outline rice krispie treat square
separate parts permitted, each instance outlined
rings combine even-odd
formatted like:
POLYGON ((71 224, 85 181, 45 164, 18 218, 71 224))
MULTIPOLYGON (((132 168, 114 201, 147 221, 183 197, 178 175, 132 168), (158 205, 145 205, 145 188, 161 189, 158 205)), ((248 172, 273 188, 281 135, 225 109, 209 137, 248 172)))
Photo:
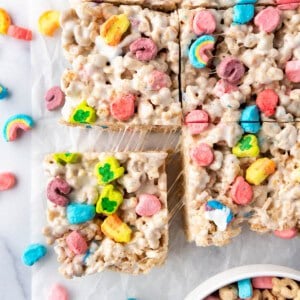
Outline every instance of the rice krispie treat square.
POLYGON ((82 124, 90 124, 108 126, 113 129, 126 126, 145 127, 156 126, 156 128, 178 127, 181 123, 181 105, 179 99, 179 84, 178 80, 179 68, 179 30, 178 17, 176 12, 170 14, 143 9, 138 6, 115 6, 111 4, 103 4, 83 3, 64 13, 62 17, 63 37, 63 46, 67 57, 72 63, 72 70, 66 70, 62 77, 62 88, 66 95, 65 105, 62 110, 64 122, 75 125, 82 124), (91 111, 89 115, 81 112, 91 111))
POLYGON ((240 223, 245 220, 249 221, 252 231, 264 232, 277 230, 300 229, 299 219, 300 213, 300 191, 299 178, 300 137, 299 124, 293 123, 284 123, 264 122, 257 135, 246 132, 248 124, 239 125, 233 122, 221 123, 216 125, 207 124, 202 129, 202 134, 192 135, 188 127, 183 128, 183 146, 185 189, 185 214, 187 239, 194 242, 199 246, 222 246, 228 243, 232 238, 240 233, 240 223))
POLYGON ((181 82, 183 94, 183 111, 186 118, 189 113, 199 110, 204 111, 208 116, 211 123, 218 123, 221 119, 223 122, 240 121, 242 110, 247 106, 255 105, 259 119, 266 121, 291 122, 299 119, 300 92, 298 83, 290 81, 290 77, 297 77, 293 69, 300 68, 290 66, 291 71, 286 69, 287 64, 298 59, 300 48, 300 39, 299 32, 300 20, 299 15, 300 9, 282 10, 270 6, 266 7, 256 7, 248 22, 244 22, 234 7, 222 10, 198 8, 193 10, 179 9, 179 17, 181 25, 181 82), (264 21, 270 13, 274 19, 266 25, 264 21), (288 77, 287 73, 293 73, 288 77))
POLYGON ((276 165, 276 171, 268 179, 265 185, 255 187, 256 201, 251 204, 252 209, 249 220, 250 228, 255 231, 261 232, 274 231, 294 230, 299 231, 300 229, 300 136, 300 123, 277 123, 265 122, 262 127, 258 137, 261 152, 265 155, 271 156, 276 165))
POLYGON ((47 217, 48 223, 44 231, 48 244, 53 244, 60 264, 59 271, 67 278, 95 273, 107 269, 134 274, 146 273, 154 267, 164 263, 168 249, 168 226, 167 185, 165 169, 165 161, 168 153, 162 152, 108 152, 106 153, 55 153, 47 156, 44 161, 45 172, 49 180, 47 188, 47 217))

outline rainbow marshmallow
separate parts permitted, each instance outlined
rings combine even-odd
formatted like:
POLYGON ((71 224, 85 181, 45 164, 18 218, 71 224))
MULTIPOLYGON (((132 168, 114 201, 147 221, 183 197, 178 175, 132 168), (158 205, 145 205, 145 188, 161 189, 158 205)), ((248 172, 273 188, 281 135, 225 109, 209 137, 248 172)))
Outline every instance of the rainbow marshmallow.
POLYGON ((13 141, 18 138, 18 130, 28 131, 34 126, 34 122, 32 118, 30 116, 22 114, 17 114, 19 115, 15 115, 8 118, 4 125, 2 133, 5 140, 6 142, 13 141))
POLYGON ((210 58, 207 54, 206 51, 212 50, 213 49, 215 44, 215 40, 213 36, 209 35, 204 35, 200 37, 199 37, 191 46, 189 50, 189 59, 191 64, 196 68, 200 69, 206 67, 207 64, 210 58))

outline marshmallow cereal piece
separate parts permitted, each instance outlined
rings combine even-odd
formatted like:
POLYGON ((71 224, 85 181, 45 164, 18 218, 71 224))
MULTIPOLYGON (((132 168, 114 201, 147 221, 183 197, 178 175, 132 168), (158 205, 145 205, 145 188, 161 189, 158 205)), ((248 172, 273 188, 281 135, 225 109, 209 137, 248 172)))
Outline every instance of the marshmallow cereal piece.
POLYGON ((41 34, 48 36, 53 36, 58 28, 60 27, 60 21, 59 23, 60 15, 60 11, 50 10, 49 11, 45 11, 39 18, 38 23, 38 29, 41 34))
POLYGON ((197 165, 201 167, 209 166, 214 160, 214 154, 212 149, 208 144, 202 143, 198 145, 191 149, 190 154, 191 157, 193 161, 197 165))
POLYGON ((31 41, 32 39, 32 31, 28 29, 14 25, 10 25, 7 32, 8 35, 14 38, 27 41, 31 41))
POLYGON ((274 235, 283 239, 291 239, 295 238, 298 234, 298 230, 295 228, 290 228, 292 229, 280 230, 276 230, 274 231, 274 235))
POLYGON ((100 29, 100 35, 105 41, 109 46, 117 46, 120 42, 122 38, 122 37, 126 32, 130 26, 130 22, 128 18, 125 14, 121 14, 119 15, 115 15, 111 16, 104 24, 103 23, 100 29))
POLYGON ((217 25, 216 22, 214 15, 209 11, 207 10, 201 10, 196 13, 193 20, 193 30, 196 35, 211 34, 215 31, 217 25))
POLYGON ((131 239, 132 230, 130 228, 126 223, 122 222, 122 220, 115 214, 114 214, 107 217, 102 224, 101 227, 102 232, 108 237, 119 243, 128 243, 131 239))
POLYGON ((255 135, 251 134, 246 134, 248 135, 243 136, 241 140, 238 143, 232 150, 232 153, 238 157, 242 158, 243 157, 256 157, 259 155, 260 151, 257 138, 255 135))
POLYGON ((276 166, 275 162, 268 158, 260 158, 253 163, 252 163, 246 171, 246 180, 250 183, 256 185, 260 185, 267 177, 271 175, 275 172, 276 166))
POLYGON ((2 131, 4 139, 8 142, 16 140, 18 138, 19 130, 26 131, 27 131, 31 130, 34 126, 34 122, 32 118, 30 116, 22 114, 18 114, 8 118, 4 124, 4 126, 2 131))
POLYGON ((67 206, 66 212, 67 218, 67 219, 70 224, 81 224, 89 221, 93 219, 96 213, 94 205, 83 204, 79 203, 72 203, 67 206))
POLYGON ((84 254, 87 250, 88 248, 87 243, 84 237, 77 231, 73 231, 67 236, 66 241, 68 247, 74 254, 79 255, 84 254))
POLYGON ((250 203, 251 203, 253 196, 253 191, 251 185, 247 183, 243 177, 241 176, 240 176, 236 178, 233 185, 232 184, 230 195, 233 200, 236 204, 243 205, 247 205, 250 203))
POLYGON ((4 9, 0 8, 0 34, 7 34, 9 26, 11 25, 11 19, 8 13, 4 9))
POLYGON ((141 216, 145 216, 150 217, 160 211, 161 207, 161 203, 157 196, 150 194, 141 194, 138 199, 138 203, 136 207, 136 213, 141 216))
POLYGON ((234 13, 233 20, 234 24, 238 24, 242 25, 247 23, 251 21, 252 20, 254 16, 255 8, 253 4, 238 4, 234 6, 233 11, 234 9, 234 13))
POLYGON ((111 156, 112 157, 108 157, 104 160, 96 164, 94 172, 99 184, 101 185, 105 185, 123 176, 125 170, 122 166, 121 168, 120 165, 118 161, 115 157, 111 156))
POLYGON ((51 287, 47 300, 69 300, 68 292, 65 287, 59 284, 56 284, 51 287))
POLYGON ((264 9, 257 14, 254 20, 254 24, 259 27, 260 30, 269 33, 273 32, 278 26, 280 23, 281 17, 280 10, 271 6, 264 9))
POLYGON ((239 281, 238 282, 238 295, 241 299, 245 299, 249 298, 253 296, 253 290, 252 286, 251 281, 250 279, 244 279, 239 281))
POLYGON ((291 60, 293 61, 288 61, 286 65, 285 70, 286 76, 288 80, 295 83, 299 83, 300 81, 300 60, 291 60))
POLYGON ((199 134, 207 129, 209 125, 209 116, 207 112, 203 110, 192 110, 185 118, 185 123, 189 129, 190 133, 193 135, 199 134))
POLYGON ((206 67, 209 61, 211 56, 210 51, 214 49, 215 43, 215 39, 213 36, 209 35, 203 35, 195 41, 192 45, 189 50, 189 58, 190 62, 193 66, 194 67, 200 69, 206 67))
POLYGON ((40 244, 31 244, 25 249, 22 256, 22 260, 25 265, 30 266, 34 265, 37 262, 43 257, 46 255, 47 251, 46 247, 44 245, 40 244))
POLYGON ((0 191, 3 191, 8 190, 14 187, 16 183, 16 178, 14 174, 9 172, 4 172, 6 173, 0 173, 0 191))
POLYGON ((94 124, 97 118, 95 109, 89 106, 88 105, 86 101, 84 101, 78 105, 74 110, 71 116, 69 121, 74 124, 75 123, 88 124, 94 124))
POLYGON ((104 187, 102 191, 98 201, 96 205, 96 211, 97 213, 101 213, 106 215, 110 215, 116 212, 118 208, 122 203, 123 201, 123 194, 112 185, 110 184, 104 187))

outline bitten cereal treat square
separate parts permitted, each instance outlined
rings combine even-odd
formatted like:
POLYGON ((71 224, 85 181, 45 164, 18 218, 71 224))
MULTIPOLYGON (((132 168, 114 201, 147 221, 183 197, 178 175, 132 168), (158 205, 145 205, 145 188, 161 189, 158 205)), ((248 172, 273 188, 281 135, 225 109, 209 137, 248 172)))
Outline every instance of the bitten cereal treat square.
MULTIPOLYGON (((176 9, 178 4, 182 1, 180 0, 107 0, 102 2, 105 2, 115 4, 135 5, 137 5, 153 9, 165 10, 166 11, 171 11, 176 9)), ((98 1, 84 0, 82 1, 85 2, 96 2, 98 1)))
POLYGON ((83 3, 64 13, 62 17, 63 37, 63 46, 67 57, 72 63, 72 69, 64 72, 62 79, 62 88, 66 95, 65 104, 62 110, 63 121, 71 125, 86 124, 108 126, 112 129, 129 126, 149 129, 153 126, 158 129, 177 128, 181 123, 181 105, 179 99, 179 84, 178 80, 179 68, 179 29, 178 17, 176 12, 170 14, 144 9, 138 6, 115 6, 111 4, 101 4, 83 3))
MULTIPOLYGON (((235 7, 221 10, 199 8, 194 10, 180 9, 179 14, 181 26, 181 79, 183 95, 183 110, 186 124, 192 116, 201 113, 207 115, 211 123, 239 121, 243 120, 254 121, 258 119, 264 121, 291 122, 299 119, 300 91, 297 81, 297 67, 300 50, 300 39, 299 32, 300 20, 299 15, 300 9, 281 10, 272 6, 263 7, 259 6, 250 11, 247 19, 243 19, 243 15, 235 7), (242 116, 242 112, 245 106, 254 106, 255 119, 242 116), (264 20, 270 20, 267 24, 264 20)), ((199 122, 199 119, 192 122, 199 122)))
POLYGON ((44 234, 49 244, 53 244, 60 263, 60 272, 67 278, 95 273, 107 269, 134 274, 146 273, 154 267, 163 264, 166 258, 168 249, 168 219, 167 196, 167 178, 165 170, 166 152, 115 152, 113 153, 55 153, 47 156, 44 161, 44 169, 49 180, 47 188, 47 217, 48 223, 44 230, 44 234))
POLYGON ((265 122, 254 135, 250 129, 255 127, 254 123, 245 123, 240 125, 233 122, 210 124, 199 134, 192 135, 188 127, 183 128, 183 147, 185 186, 185 212, 187 237, 189 241, 195 241, 198 246, 205 246, 214 245, 221 246, 230 242, 231 238, 240 233, 239 223, 248 220, 252 230, 262 232, 300 228, 299 222, 300 206, 299 164, 300 146, 299 124, 293 123, 285 123, 265 122))

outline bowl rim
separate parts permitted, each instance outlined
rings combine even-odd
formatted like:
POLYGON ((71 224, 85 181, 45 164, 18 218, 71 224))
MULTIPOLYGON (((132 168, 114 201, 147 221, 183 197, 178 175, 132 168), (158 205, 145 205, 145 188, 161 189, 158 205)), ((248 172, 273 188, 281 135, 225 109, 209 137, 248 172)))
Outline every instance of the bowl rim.
POLYGON ((203 299, 211 294, 217 290, 227 285, 243 279, 257 277, 268 276, 281 277, 285 277, 299 281, 300 281, 300 271, 290 268, 278 265, 266 264, 254 264, 252 265, 247 265, 234 268, 225 271, 217 274, 211 277, 199 285, 185 297, 185 300, 199 300, 203 299))

